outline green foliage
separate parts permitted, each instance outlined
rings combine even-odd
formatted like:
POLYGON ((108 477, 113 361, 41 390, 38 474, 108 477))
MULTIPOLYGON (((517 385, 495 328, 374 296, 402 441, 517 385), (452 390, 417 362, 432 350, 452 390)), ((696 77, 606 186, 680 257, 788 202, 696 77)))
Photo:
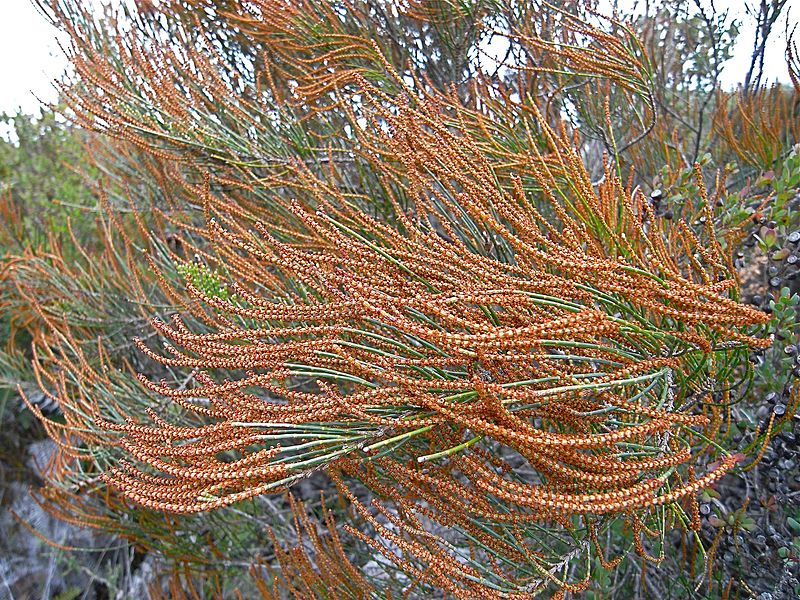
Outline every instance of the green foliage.
POLYGON ((767 326, 769 334, 776 340, 772 347, 765 352, 764 361, 759 373, 757 384, 768 393, 774 391, 782 391, 790 381, 795 364, 795 355, 787 353, 784 349, 797 342, 800 331, 800 322, 797 317, 800 313, 800 295, 791 292, 789 288, 782 287, 777 297, 769 301, 769 307, 772 313, 771 318, 767 326))
MULTIPOLYGON (((0 121, 7 130, 5 139, 0 139, 0 191, 11 194, 14 203, 24 214, 24 238, 15 240, 21 247, 45 245, 48 232, 63 236, 67 234, 67 220, 86 221, 81 209, 92 200, 92 194, 85 182, 87 177, 93 177, 97 174, 89 165, 84 144, 85 134, 69 124, 57 112, 47 109, 38 116, 31 116, 20 113, 13 115, 1 114, 0 121)), ((87 223, 81 226, 87 237, 91 226, 87 223)))
POLYGON ((204 264, 197 262, 187 262, 185 263, 179 263, 176 268, 179 274, 187 281, 206 296, 213 298, 218 298, 226 302, 236 302, 236 294, 230 294, 218 271, 210 269, 204 264))
POLYGON ((770 204, 769 213, 771 218, 778 223, 778 236, 785 237, 795 228, 800 228, 800 217, 796 208, 789 203, 797 196, 800 186, 800 145, 794 145, 779 168, 779 172, 771 177, 771 186, 774 192, 774 198, 770 204))

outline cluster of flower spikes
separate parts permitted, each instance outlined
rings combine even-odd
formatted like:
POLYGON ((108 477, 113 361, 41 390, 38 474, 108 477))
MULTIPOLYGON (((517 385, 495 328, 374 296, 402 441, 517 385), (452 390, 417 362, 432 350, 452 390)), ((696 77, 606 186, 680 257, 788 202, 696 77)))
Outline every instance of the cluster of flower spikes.
MULTIPOLYGON (((620 514, 629 520, 640 550, 639 533, 652 530, 644 521, 664 521, 660 506, 682 515, 678 505, 734 466, 730 455, 696 478, 689 465, 707 462, 709 429, 718 412, 707 403, 685 403, 693 374, 711 377, 730 352, 764 345, 744 330, 765 320, 764 314, 736 303, 733 271, 713 232, 713 215, 698 173, 706 225, 697 232, 682 219, 672 228, 658 222, 643 195, 624 185, 609 163, 602 183, 594 184, 582 162, 579 142, 563 127, 551 127, 534 103, 525 108, 537 115, 538 139, 511 159, 475 134, 493 130, 492 115, 464 108, 449 94, 391 96, 359 77, 359 70, 327 67, 300 94, 306 102, 349 84, 360 100, 343 99, 332 108, 351 115, 355 104, 369 118, 366 126, 351 118, 358 144, 351 151, 377 175, 395 218, 381 221, 367 212, 368 194, 346 193, 333 159, 327 178, 296 162, 242 185, 275 190, 269 212, 233 201, 225 190, 238 182, 209 174, 209 184, 195 188, 210 218, 204 235, 212 246, 183 244, 227 276, 229 295, 219 296, 188 279, 186 289, 196 301, 186 309, 214 331, 194 331, 183 315, 153 325, 168 342, 161 353, 140 342, 142 353, 169 369, 185 369, 194 375, 193 385, 174 386, 142 376, 141 383, 198 423, 188 427, 150 409, 149 421, 101 416, 96 421, 131 459, 109 468, 103 478, 124 496, 153 509, 188 513, 208 510, 286 487, 320 469, 362 481, 382 496, 381 512, 405 538, 372 516, 371 527, 403 552, 404 570, 445 583, 456 596, 476 597, 475 582, 528 594, 550 583, 569 589, 554 573, 593 546, 602 557, 596 530, 620 514), (464 545, 489 560, 467 559, 421 521, 434 522, 474 541, 464 545)), ((364 61, 379 51, 361 39, 364 61)), ((131 137, 131 129, 121 116, 113 125, 131 137)), ((290 18, 282 27, 288 36, 296 24, 290 18)), ((375 541, 389 559, 397 553, 375 541)), ((150 141, 135 137, 132 142, 146 148, 150 141)))
MULTIPOLYGON (((151 423, 104 423, 136 462, 111 469, 105 479, 123 495, 152 508, 177 512, 204 511, 287 486, 321 468, 344 471, 405 506, 402 515, 417 510, 480 541, 483 550, 504 557, 532 544, 522 524, 557 523, 565 532, 574 529, 570 516, 583 515, 588 548, 594 520, 605 515, 629 515, 635 530, 654 507, 674 504, 708 486, 736 463, 729 455, 701 477, 688 476, 693 446, 711 422, 707 414, 683 410, 673 382, 693 369, 699 357, 724 353, 726 345, 763 346, 765 341, 746 336, 740 329, 764 321, 764 315, 727 297, 733 285, 719 246, 707 245, 686 225, 674 239, 647 228, 648 203, 626 190, 610 170, 596 195, 580 162, 571 136, 546 129, 554 146, 540 165, 538 182, 550 216, 521 187, 499 189, 474 143, 443 124, 442 109, 401 99, 388 111, 380 92, 360 81, 378 119, 388 126, 363 130, 375 169, 382 169, 389 189, 404 189, 406 198, 394 198, 398 222, 392 226, 372 218, 336 189, 335 174, 323 181, 301 166, 273 183, 296 197, 284 206, 305 227, 297 242, 284 242, 264 224, 227 213, 225 194, 198 187, 205 199, 216 266, 229 268, 231 298, 210 295, 187 280, 187 290, 213 315, 218 331, 194 334, 179 315, 153 325, 167 342, 160 353, 140 342, 141 351, 157 362, 194 371, 195 386, 177 388, 141 376, 143 385, 208 422, 197 427, 173 426, 151 411, 151 423), (570 168, 581 202, 561 203, 549 191, 559 188, 558 167, 570 168), (501 545, 476 524, 488 522, 521 538, 501 545), (240 373, 239 377, 217 381, 213 372, 240 373), (225 452, 237 453, 234 461, 219 458, 225 452)), ((425 554, 418 539, 406 550, 450 583, 464 561, 425 554)), ((554 578, 547 558, 523 555, 541 586, 554 578)), ((490 569, 503 582, 521 576, 490 569)), ((414 536, 418 525, 404 522, 414 536)))

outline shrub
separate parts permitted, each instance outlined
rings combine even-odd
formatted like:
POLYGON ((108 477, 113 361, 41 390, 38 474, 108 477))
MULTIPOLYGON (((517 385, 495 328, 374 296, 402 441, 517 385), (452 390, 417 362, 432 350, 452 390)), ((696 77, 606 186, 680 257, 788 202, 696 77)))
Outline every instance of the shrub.
MULTIPOLYGON (((709 67, 711 87, 654 89, 658 66, 647 51, 657 40, 656 29, 599 17, 583 3, 417 2, 383 4, 292 0, 145 2, 118 20, 100 21, 74 1, 51 2, 48 11, 70 33, 77 80, 63 91, 74 120, 110 145, 95 156, 103 179, 102 243, 75 262, 29 256, 13 266, 14 297, 31 308, 36 380, 62 409, 55 419, 30 406, 60 446, 42 499, 61 516, 127 536, 171 558, 175 573, 203 579, 221 596, 240 583, 246 563, 263 595, 386 597, 402 594, 519 598, 608 587, 609 572, 634 562, 643 571, 683 548, 684 572, 695 579, 718 545, 704 545, 698 496, 745 460, 749 468, 774 430, 790 420, 798 395, 742 448, 734 434, 753 378, 750 356, 769 347, 767 314, 742 302, 734 252, 750 232, 752 216, 729 186, 737 166, 767 169, 794 130, 778 121, 763 152, 759 136, 737 134, 762 103, 786 101, 763 91, 734 105, 718 91, 719 55, 709 67), (693 140, 674 144, 663 109, 680 96, 686 106, 702 106, 693 140), (701 114, 712 101, 721 141, 703 156, 711 126, 701 114), (289 494, 316 484, 327 493, 302 505, 289 494), (316 510, 328 534, 319 534, 306 509, 316 510)), ((726 44, 723 24, 701 17, 685 26, 709 28, 703 43, 726 44)))

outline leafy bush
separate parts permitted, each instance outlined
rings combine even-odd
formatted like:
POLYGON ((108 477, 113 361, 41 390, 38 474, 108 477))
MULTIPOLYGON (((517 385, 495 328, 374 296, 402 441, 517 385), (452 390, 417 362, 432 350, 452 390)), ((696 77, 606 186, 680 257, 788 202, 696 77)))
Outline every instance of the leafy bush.
POLYGON ((21 315, 33 345, 33 378, 61 410, 52 416, 29 404, 60 448, 39 499, 59 516, 126 537, 166 558, 175 588, 198 584, 211 596, 261 592, 266 597, 531 597, 538 594, 630 594, 635 588, 660 598, 674 581, 688 598, 703 586, 710 598, 752 588, 728 556, 757 521, 734 481, 750 481, 774 436, 789 434, 800 397, 793 369, 797 300, 769 268, 742 289, 743 248, 759 248, 792 266, 797 132, 785 112, 799 90, 742 88, 737 95, 720 91, 719 74, 736 32, 724 16, 666 4, 652 15, 628 22, 599 17, 586 2, 347 2, 291 0, 141 2, 118 20, 98 19, 75 1, 52 0, 45 8, 70 35, 77 79, 63 91, 70 115, 90 136, 101 206, 95 238, 76 234, 9 259, 3 303, 21 315), (770 393, 770 415, 758 414, 770 393))

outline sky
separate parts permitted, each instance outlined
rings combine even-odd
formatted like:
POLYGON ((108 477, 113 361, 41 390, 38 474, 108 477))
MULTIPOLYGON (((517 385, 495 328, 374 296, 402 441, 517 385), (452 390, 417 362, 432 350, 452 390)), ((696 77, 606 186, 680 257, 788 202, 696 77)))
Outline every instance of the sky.
POLYGON ((29 0, 0 0, 0 112, 14 112, 21 107, 24 112, 35 112, 39 105, 36 96, 47 102, 53 102, 57 97, 57 93, 51 81, 65 70, 67 62, 56 41, 55 29, 46 22, 29 0))
MULTIPOLYGON (((59 47, 55 28, 50 26, 29 0, 0 0, 0 112, 13 113, 20 109, 28 114, 38 112, 40 101, 53 102, 57 99, 57 92, 52 81, 67 69, 67 61, 59 47)), ((723 75, 725 85, 732 85, 744 78, 752 51, 753 25, 742 28, 734 54, 723 75)), ((784 19, 775 30, 769 44, 765 62, 766 81, 788 81, 784 57, 785 39, 783 35, 786 14, 784 19)), ((718 7, 731 7, 734 17, 745 18, 744 6, 746 0, 715 0, 718 7)), ((789 0, 788 16, 793 24, 800 21, 800 0, 789 0)), ((622 1, 620 5, 630 5, 633 1, 622 1)), ((604 0, 605 4, 610 6, 610 0, 604 0)), ((102 0, 90 0, 96 4, 102 0)))

